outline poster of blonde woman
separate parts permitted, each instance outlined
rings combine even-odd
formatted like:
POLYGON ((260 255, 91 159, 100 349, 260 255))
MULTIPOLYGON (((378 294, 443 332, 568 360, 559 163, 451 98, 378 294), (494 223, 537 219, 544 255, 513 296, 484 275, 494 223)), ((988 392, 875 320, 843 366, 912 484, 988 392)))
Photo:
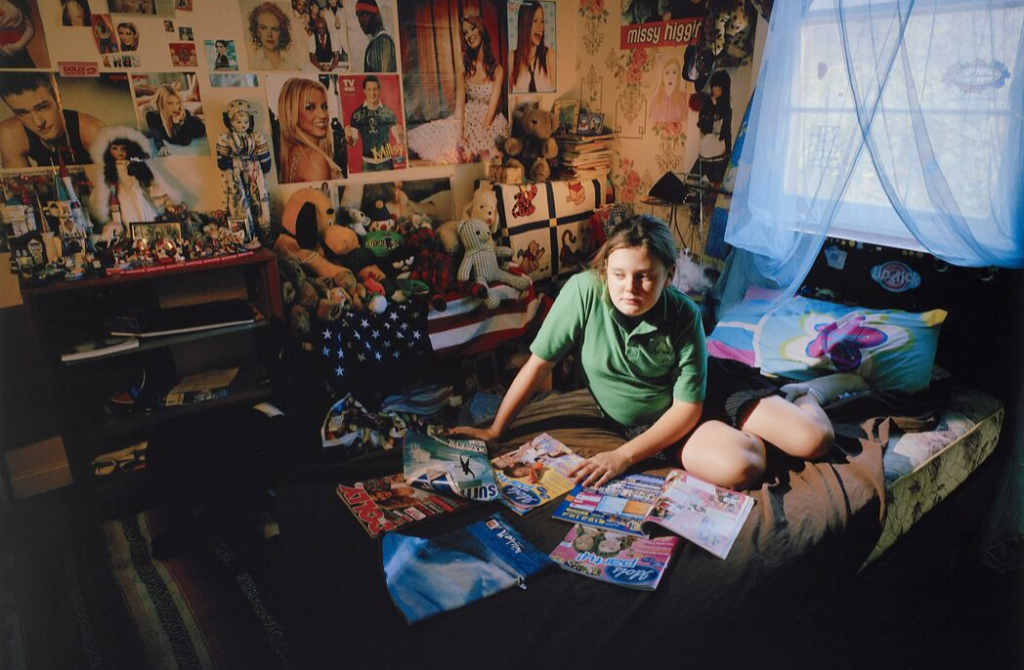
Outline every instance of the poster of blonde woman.
POLYGON ((320 182, 347 177, 346 149, 340 116, 338 85, 336 75, 266 75, 265 80, 274 138, 279 183, 320 182))
POLYGON ((193 73, 148 73, 131 75, 131 83, 134 94, 139 126, 152 140, 157 156, 182 155, 209 155, 210 151, 197 75, 193 73))

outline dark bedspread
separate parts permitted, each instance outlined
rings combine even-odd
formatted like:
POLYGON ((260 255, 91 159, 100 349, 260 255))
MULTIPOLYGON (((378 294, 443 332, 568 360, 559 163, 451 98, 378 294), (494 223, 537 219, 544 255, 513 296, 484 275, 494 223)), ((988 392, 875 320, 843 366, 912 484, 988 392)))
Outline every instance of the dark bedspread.
MULTIPOLYGON (((377 540, 370 539, 335 494, 335 485, 401 470, 395 455, 344 467, 320 468, 294 478, 281 492, 278 513, 282 540, 293 554, 295 570, 291 595, 277 610, 291 647, 306 667, 572 667, 576 668, 637 667, 640 662, 674 658, 671 668, 709 659, 731 668, 730 660, 756 663, 785 632, 818 628, 814 606, 840 594, 873 547, 880 531, 885 499, 881 458, 893 410, 884 397, 858 398, 829 408, 837 433, 837 445, 828 461, 808 463, 770 452, 770 472, 760 489, 751 492, 757 503, 726 561, 684 542, 656 592, 641 592, 588 579, 553 568, 523 590, 515 589, 413 626, 408 625, 390 600, 384 582, 377 540)), ((584 455, 617 446, 622 440, 593 421, 580 420, 572 430, 549 430, 549 420, 573 415, 573 393, 528 405, 504 446, 512 448, 545 430, 584 455)), ((550 519, 551 505, 520 518, 497 503, 486 503, 402 529, 427 537, 499 511, 541 550, 549 553, 570 529, 567 523, 550 519)), ((664 462, 650 461, 643 470, 657 470, 664 462)))

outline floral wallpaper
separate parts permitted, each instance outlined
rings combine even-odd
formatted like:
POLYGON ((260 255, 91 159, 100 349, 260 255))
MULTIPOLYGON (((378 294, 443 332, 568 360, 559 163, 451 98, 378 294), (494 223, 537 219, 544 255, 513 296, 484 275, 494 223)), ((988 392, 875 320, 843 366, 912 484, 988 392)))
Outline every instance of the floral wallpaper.
MULTIPOLYGON (((756 10, 749 0, 691 0, 691 5, 706 2, 702 26, 691 43, 660 46, 649 44, 627 44, 623 30, 636 21, 657 19, 652 10, 635 18, 641 0, 578 0, 580 54, 576 64, 582 110, 605 113, 605 124, 617 133, 619 154, 609 177, 619 202, 634 204, 638 210, 668 218, 668 207, 643 203, 651 186, 667 172, 686 173, 697 171, 702 152, 721 152, 723 141, 713 142, 719 135, 719 128, 702 134, 698 124, 702 107, 712 99, 711 76, 727 80, 725 99, 731 110, 726 145, 732 147, 751 94, 753 38, 757 20, 756 10), (699 77, 694 52, 712 51, 714 64, 699 77), (721 69, 726 75, 714 74, 721 69)), ((675 213, 680 222, 700 219, 699 213, 683 206, 675 213)), ((642 28, 664 25, 663 34, 672 34, 672 21, 642 24, 642 28)), ((651 0, 649 7, 658 6, 657 13, 671 2, 651 0)), ((713 125, 705 121, 705 131, 713 125)))

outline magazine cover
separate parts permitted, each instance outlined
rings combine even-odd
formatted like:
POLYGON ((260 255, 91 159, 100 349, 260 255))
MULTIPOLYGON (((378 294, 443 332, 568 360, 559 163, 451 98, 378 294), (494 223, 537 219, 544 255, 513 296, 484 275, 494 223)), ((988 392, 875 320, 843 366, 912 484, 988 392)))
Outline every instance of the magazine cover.
POLYGON ((642 525, 644 532, 649 533, 659 530, 658 525, 679 535, 723 559, 727 556, 754 503, 750 496, 705 482, 681 470, 672 470, 666 479, 659 499, 642 525))
POLYGON ((624 533, 605 531, 576 524, 549 556, 564 569, 617 585, 644 590, 653 590, 657 587, 679 541, 677 536, 669 536, 652 539, 638 538, 624 533))
POLYGON ((641 523, 661 493, 664 478, 652 475, 634 474, 613 480, 598 488, 585 488, 577 484, 555 511, 554 518, 607 530, 616 531, 642 537, 641 523))
POLYGON ((522 445, 514 451, 491 460, 494 471, 494 475, 501 493, 503 503, 518 514, 522 515, 552 500, 573 488, 574 484, 568 473, 583 459, 562 443, 545 433, 522 445))
POLYGON ((522 584, 552 564, 548 558, 527 541, 498 514, 431 539, 408 536, 398 532, 386 533, 382 539, 382 557, 387 588, 395 604, 411 624, 441 613, 456 609, 514 586, 522 584))
POLYGON ((485 443, 478 440, 462 440, 430 435, 407 430, 404 440, 404 474, 407 482, 412 486, 479 501, 497 500, 500 496, 489 460, 485 443))
POLYGON ((468 503, 436 493, 411 487, 406 482, 403 474, 399 473, 390 476, 358 482, 351 486, 340 484, 337 488, 338 495, 370 536, 374 537, 408 523, 464 508, 468 503))

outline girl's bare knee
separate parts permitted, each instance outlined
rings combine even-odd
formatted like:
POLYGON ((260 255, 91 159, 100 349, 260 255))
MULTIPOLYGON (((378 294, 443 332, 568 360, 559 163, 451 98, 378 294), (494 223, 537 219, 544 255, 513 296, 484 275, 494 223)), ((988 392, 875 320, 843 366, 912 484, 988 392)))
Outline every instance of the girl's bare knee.
POLYGON ((766 456, 764 442, 756 436, 727 427, 723 423, 722 427, 712 428, 700 434, 696 433, 686 445, 682 454, 682 465, 689 472, 699 478, 717 485, 737 489, 750 488, 758 482, 765 472, 766 464, 766 456))
POLYGON ((798 430, 795 431, 794 439, 788 452, 792 455, 803 459, 812 460, 825 456, 832 448, 835 437, 834 430, 830 422, 813 420, 808 422, 798 430))

